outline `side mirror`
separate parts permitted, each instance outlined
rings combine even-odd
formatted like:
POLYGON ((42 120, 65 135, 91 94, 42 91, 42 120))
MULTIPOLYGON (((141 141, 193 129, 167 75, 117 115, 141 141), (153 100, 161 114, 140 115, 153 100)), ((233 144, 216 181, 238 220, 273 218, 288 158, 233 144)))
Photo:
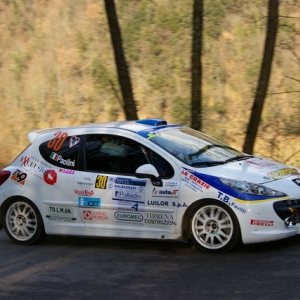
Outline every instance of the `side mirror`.
POLYGON ((135 175, 138 178, 149 178, 154 186, 158 186, 161 187, 163 186, 163 182, 162 181, 159 177, 159 173, 158 172, 154 166, 150 164, 146 164, 141 166, 136 170, 135 175))

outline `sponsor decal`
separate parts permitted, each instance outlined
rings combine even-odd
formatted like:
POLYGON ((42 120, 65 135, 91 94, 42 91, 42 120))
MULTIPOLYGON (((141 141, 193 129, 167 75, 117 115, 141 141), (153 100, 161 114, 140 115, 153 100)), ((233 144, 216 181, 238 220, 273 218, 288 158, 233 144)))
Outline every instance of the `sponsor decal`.
POLYGON ((282 168, 284 169, 280 169, 269 173, 267 174, 274 179, 278 179, 286 176, 293 175, 299 175, 299 172, 292 168, 282 168))
POLYGON ((92 190, 82 190, 74 189, 75 194, 77 194, 79 196, 94 196, 94 191, 92 190))
POLYGON ((74 175, 75 173, 75 171, 73 170, 63 169, 59 169, 59 171, 60 173, 74 175))
POLYGON ((83 211, 83 214, 84 220, 99 220, 101 221, 108 220, 108 217, 106 212, 100 212, 96 211, 98 212, 92 211, 83 211))
POLYGON ((274 225, 274 221, 268 220, 257 220, 251 219, 250 224, 250 225, 259 226, 272 226, 274 225))
POLYGON ((37 177, 42 180, 44 180, 44 176, 43 175, 47 169, 52 169, 52 166, 44 161, 41 161, 37 158, 32 156, 30 157, 24 156, 26 157, 22 157, 20 161, 21 163, 20 165, 26 168, 29 167, 29 172, 33 175, 37 177))
POLYGON ((26 156, 21 158, 21 166, 27 167, 35 169, 39 168, 38 167, 39 159, 36 158, 32 156, 30 157, 29 157, 26 156))
POLYGON ((77 220, 73 216, 73 209, 69 207, 53 206, 49 206, 48 208, 48 212, 49 214, 45 217, 52 221, 53 221, 72 222, 77 220))
POLYGON ((131 200, 139 202, 144 203, 144 194, 138 193, 133 193, 129 191, 123 191, 115 190, 115 194, 113 200, 131 200))
POLYGON ((154 187, 152 191, 152 196, 155 197, 173 198, 177 198, 178 196, 178 194, 179 190, 158 190, 158 189, 154 187))
POLYGON ((293 179, 292 181, 299 186, 300 186, 300 178, 295 178, 297 179, 293 179))
POLYGON ((199 191, 203 192, 203 189, 209 190, 211 186, 207 183, 194 174, 193 174, 187 170, 182 170, 181 173, 183 175, 181 180, 182 180, 185 185, 190 188, 196 192, 199 191))
POLYGON ((231 207, 243 213, 246 213, 246 209, 241 207, 237 205, 236 204, 229 196, 220 191, 218 191, 218 199, 225 203, 231 207))
POLYGON ((185 207, 188 207, 188 205, 186 205, 185 201, 184 203, 180 203, 172 202, 172 206, 175 207, 179 208, 183 207, 187 208, 185 207))
MULTIPOLYGON (((147 203, 147 205, 154 206, 169 206, 169 202, 167 201, 162 201, 164 200, 160 201, 152 201, 148 200, 147 203)), ((175 203, 174 201, 173 203, 175 203)))
POLYGON ((143 215, 140 213, 130 212, 126 212, 118 211, 114 213, 114 215, 115 219, 119 221, 127 221, 142 222, 143 220, 143 215))
POLYGON ((266 160, 262 160, 259 158, 253 158, 250 160, 245 160, 244 162, 248 164, 252 165, 252 167, 260 170, 274 168, 278 165, 278 163, 266 160))
POLYGON ((80 142, 80 138, 75 136, 72 136, 70 139, 69 144, 69 148, 71 148, 76 145, 80 142))
POLYGON ((24 167, 28 166, 28 165, 30 161, 30 157, 24 156, 26 157, 22 157, 21 162, 21 166, 25 166, 24 167))
POLYGON ((52 152, 50 156, 50 158, 56 161, 58 161, 60 156, 59 154, 52 152))
POLYGON ((165 187, 177 187, 178 186, 178 182, 173 182, 169 181, 171 182, 165 182, 165 187))
POLYGON ((144 211, 144 205, 141 205, 141 204, 128 201, 119 201, 115 204, 114 205, 114 209, 117 210, 124 210, 133 211, 131 210, 138 211, 144 211))
POLYGON ((259 166, 260 164, 250 160, 246 160, 245 163, 251 164, 259 166))
POLYGON ((53 206, 49 206, 48 209, 49 214, 61 215, 68 216, 73 216, 73 209, 68 207, 53 206))
POLYGON ((54 150, 55 151, 59 151, 61 148, 63 144, 68 136, 69 135, 65 132, 58 131, 54 133, 54 138, 47 143, 47 147, 54 150))
POLYGON ((130 207, 136 211, 140 210, 139 209, 139 208, 138 204, 135 204, 130 207))
POLYGON ((144 180, 135 180, 128 178, 117 177, 115 178, 109 178, 107 187, 110 189, 119 189, 130 190, 142 193, 145 189, 146 181, 144 180))
POLYGON ((145 186, 146 184, 146 182, 144 181, 128 179, 129 178, 122 178, 118 177, 115 179, 115 183, 118 184, 130 185, 141 186, 145 186))
POLYGON ((27 176, 27 174, 18 169, 16 169, 13 174, 12 173, 11 180, 12 180, 22 186, 24 186, 27 176))
POLYGON ((112 199, 117 206, 117 209, 126 210, 133 210, 137 211, 139 210, 143 210, 144 204, 144 193, 136 193, 135 191, 119 190, 115 190, 114 192, 114 196, 112 199))
POLYGON ((75 160, 71 161, 73 160, 67 159, 62 159, 64 158, 60 155, 54 152, 53 151, 50 155, 50 158, 57 162, 58 162, 63 165, 71 167, 75 167, 75 160))
POLYGON ((116 177, 109 177, 108 181, 107 188, 112 190, 112 199, 117 207, 117 209, 126 210, 133 210, 137 211, 139 210, 143 210, 145 199, 145 189, 146 181, 142 180, 135 180, 130 178, 116 177))
POLYGON ((101 199, 99 198, 93 198, 87 197, 89 198, 83 197, 78 197, 78 206, 81 207, 87 207, 100 208, 101 199))
POLYGON ((146 213, 145 216, 145 221, 143 221, 147 224, 156 225, 176 225, 176 221, 174 220, 173 215, 169 214, 155 213, 146 213))
POLYGON ((50 185, 54 185, 57 181, 57 172, 56 174, 55 170, 45 170, 44 174, 43 172, 43 176, 45 183, 46 183, 50 185))
POLYGON ((96 178, 95 184, 95 188, 102 189, 106 189, 107 182, 108 178, 108 176, 106 176, 98 175, 96 178))

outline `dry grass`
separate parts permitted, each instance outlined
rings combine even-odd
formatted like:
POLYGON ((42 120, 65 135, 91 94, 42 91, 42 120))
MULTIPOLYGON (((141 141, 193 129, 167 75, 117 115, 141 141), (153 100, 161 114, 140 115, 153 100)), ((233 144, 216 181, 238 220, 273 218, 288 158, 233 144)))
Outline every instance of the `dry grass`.
MULTIPOLYGON (((55 0, 51 1, 39 0, 37 6, 25 1, 0 1, 0 82, 1 100, 0 164, 8 164, 28 144, 27 133, 32 130, 43 128, 112 120, 122 120, 124 116, 111 83, 112 81, 119 94, 112 48, 102 1, 98 2, 90 0, 55 0)), ((265 34, 265 29, 262 21, 266 11, 254 7, 247 12, 227 16, 224 20, 223 33, 216 39, 204 37, 205 46, 203 60, 203 131, 216 137, 242 150, 245 129, 248 121, 260 65, 265 34), (257 22, 253 22, 244 15, 253 16, 257 22)), ((132 30, 132 34, 138 32, 140 26, 142 31, 131 47, 125 39, 126 53, 128 59, 135 97, 139 109, 138 118, 163 117, 172 122, 185 122, 179 118, 187 112, 186 108, 177 111, 176 99, 190 99, 190 28, 184 28, 180 34, 159 26, 148 18, 144 22, 149 22, 144 27, 137 25, 132 30)), ((300 165, 299 142, 300 122, 297 117, 300 112, 300 103, 299 94, 274 94, 267 97, 259 133, 255 149, 255 153, 281 161, 285 161, 290 157, 288 163, 300 165)), ((281 51, 278 46, 273 65, 269 93, 276 93, 299 89, 297 81, 287 77, 299 79, 299 67, 290 51, 281 51)), ((124 9, 120 15, 120 23, 123 33, 134 23, 139 1, 127 2, 128 7, 124 9)), ((140 5, 147 2, 148 17, 156 13, 162 5, 166 5, 167 1, 157 1, 153 2, 141 1, 140 5)), ((300 58, 300 36, 293 36, 294 51, 300 58)), ((188 6, 191 13, 192 1, 175 1, 183 7, 188 6)), ((284 39, 288 43, 288 36, 285 31, 278 39, 278 44, 284 39)), ((118 9, 126 2, 116 1, 118 9)), ((300 9, 294 11, 294 16, 300 17, 300 9)), ((288 15, 281 4, 282 15, 288 15)))

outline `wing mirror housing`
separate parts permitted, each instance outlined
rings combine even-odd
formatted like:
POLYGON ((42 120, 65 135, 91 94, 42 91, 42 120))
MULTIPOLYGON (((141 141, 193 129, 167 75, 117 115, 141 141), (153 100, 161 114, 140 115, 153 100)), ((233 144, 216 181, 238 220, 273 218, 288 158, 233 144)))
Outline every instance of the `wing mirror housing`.
POLYGON ((158 172, 154 166, 150 164, 146 164, 141 166, 136 170, 135 175, 138 178, 149 178, 154 186, 158 186, 161 187, 163 186, 163 182, 162 181, 159 177, 159 173, 158 172))

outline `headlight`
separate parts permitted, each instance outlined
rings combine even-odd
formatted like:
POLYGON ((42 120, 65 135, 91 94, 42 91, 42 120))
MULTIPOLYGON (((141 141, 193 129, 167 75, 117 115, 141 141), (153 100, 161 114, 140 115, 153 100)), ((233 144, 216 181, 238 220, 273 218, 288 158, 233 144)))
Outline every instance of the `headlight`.
POLYGON ((270 189, 262 185, 252 183, 244 181, 237 180, 224 178, 219 178, 224 184, 232 188, 242 192, 244 193, 256 195, 271 196, 286 196, 286 194, 272 189, 270 189))

